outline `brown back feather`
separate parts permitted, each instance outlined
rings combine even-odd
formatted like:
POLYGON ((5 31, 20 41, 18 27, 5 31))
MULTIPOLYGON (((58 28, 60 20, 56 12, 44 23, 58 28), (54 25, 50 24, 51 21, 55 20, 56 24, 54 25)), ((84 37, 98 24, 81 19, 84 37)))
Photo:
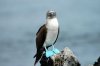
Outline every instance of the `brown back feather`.
POLYGON ((45 23, 44 25, 40 27, 40 28, 36 34, 37 35, 36 40, 36 45, 37 49, 38 49, 42 48, 45 41, 47 32, 47 27, 46 29, 45 23))
POLYGON ((45 23, 44 25, 40 27, 40 28, 36 34, 36 42, 37 52, 35 56, 34 55, 34 59, 36 56, 36 59, 34 65, 38 62, 42 55, 44 50, 41 49, 43 49, 43 45, 45 41, 47 32, 47 27, 46 29, 45 23))

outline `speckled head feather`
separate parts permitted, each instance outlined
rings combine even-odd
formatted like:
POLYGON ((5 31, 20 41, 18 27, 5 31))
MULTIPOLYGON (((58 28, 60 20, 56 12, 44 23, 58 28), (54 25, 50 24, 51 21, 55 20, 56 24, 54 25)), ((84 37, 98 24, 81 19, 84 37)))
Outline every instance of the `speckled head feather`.
POLYGON ((52 10, 51 10, 47 12, 47 14, 46 18, 50 18, 49 19, 56 17, 56 12, 52 10))

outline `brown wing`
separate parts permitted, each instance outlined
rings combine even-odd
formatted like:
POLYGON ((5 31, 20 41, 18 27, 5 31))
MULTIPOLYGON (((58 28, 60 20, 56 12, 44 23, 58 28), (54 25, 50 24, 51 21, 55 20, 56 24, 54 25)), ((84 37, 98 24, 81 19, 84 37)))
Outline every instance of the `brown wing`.
POLYGON ((40 27, 40 28, 36 34, 37 35, 36 40, 36 44, 37 50, 41 49, 43 46, 45 39, 46 39, 47 29, 45 25, 44 23, 44 25, 40 27))
POLYGON ((34 59, 36 57, 34 65, 35 66, 37 62, 38 62, 42 55, 44 50, 40 50, 43 49, 44 49, 43 46, 44 43, 46 38, 47 30, 45 24, 44 25, 40 27, 40 28, 36 34, 37 35, 36 40, 37 53, 35 54, 34 59))
POLYGON ((45 24, 41 26, 37 32, 36 35, 38 35, 38 34, 45 25, 45 24))

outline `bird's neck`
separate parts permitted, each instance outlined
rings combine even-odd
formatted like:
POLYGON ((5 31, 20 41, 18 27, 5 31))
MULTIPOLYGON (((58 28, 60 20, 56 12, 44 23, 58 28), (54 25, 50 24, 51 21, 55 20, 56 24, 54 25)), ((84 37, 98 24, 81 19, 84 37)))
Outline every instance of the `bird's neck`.
POLYGON ((51 19, 47 19, 46 22, 46 26, 49 30, 49 28, 55 29, 53 28, 58 28, 59 25, 58 22, 57 18, 53 18, 51 19))

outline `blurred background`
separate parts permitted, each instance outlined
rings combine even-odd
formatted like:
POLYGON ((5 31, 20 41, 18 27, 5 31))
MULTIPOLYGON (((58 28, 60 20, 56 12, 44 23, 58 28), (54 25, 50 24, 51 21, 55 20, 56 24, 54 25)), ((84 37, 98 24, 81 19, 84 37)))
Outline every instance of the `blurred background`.
MULTIPOLYGON (((82 65, 82 66, 86 66, 89 64, 93 64, 93 63, 100 55, 100 0, 0 0, 0 66, 33 66, 34 61, 33 57, 36 51, 35 41, 36 33, 41 25, 45 23, 46 13, 49 10, 55 10, 57 13, 58 18, 60 26, 60 35, 58 40, 55 46, 61 50, 65 47, 69 47, 74 53, 75 54, 82 65)), ((36 66, 39 66, 39 62, 38 65, 36 66)))

